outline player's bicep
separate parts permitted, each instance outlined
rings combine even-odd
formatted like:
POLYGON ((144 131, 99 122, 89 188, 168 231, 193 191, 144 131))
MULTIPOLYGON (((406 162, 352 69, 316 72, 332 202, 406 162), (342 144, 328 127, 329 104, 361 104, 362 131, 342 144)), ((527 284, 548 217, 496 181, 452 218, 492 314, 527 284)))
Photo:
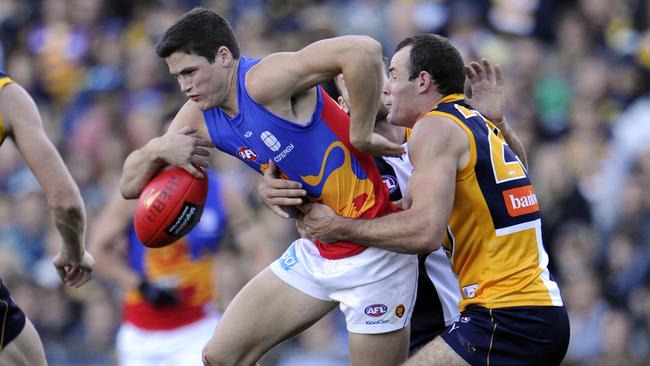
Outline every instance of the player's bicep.
POLYGON ((322 82, 333 78, 336 74, 336 70, 326 71, 318 68, 317 63, 310 63, 311 53, 307 53, 308 57, 301 57, 303 54, 296 52, 290 53, 287 52, 283 53, 276 53, 268 56, 261 61, 251 69, 246 78, 246 86, 247 90, 253 99, 261 104, 266 104, 273 100, 283 98, 287 98, 311 88, 322 82))
POLYGON ((58 152, 46 135, 43 126, 36 104, 23 88, 16 84, 6 86, 7 91, 3 91, 2 106, 10 126, 10 135, 24 159, 46 193, 48 199, 52 199, 54 191, 59 192, 66 189, 71 191, 77 189, 58 152))
POLYGON ((342 73, 345 65, 349 65, 353 58, 363 58, 363 52, 365 48, 380 47, 378 43, 369 37, 363 36, 344 36, 315 42, 296 52, 283 52, 271 54, 252 67, 246 78, 246 86, 249 93, 258 103, 265 104, 274 99, 290 97, 294 95, 305 91, 342 73))
POLYGON ((425 121, 419 122, 408 144, 409 150, 409 156, 414 168, 414 172, 410 180, 409 189, 412 200, 412 209, 417 209, 423 212, 429 219, 432 226, 437 230, 439 234, 443 232, 449 218, 453 204, 455 189, 455 182, 458 170, 459 161, 468 143, 465 133, 451 121, 433 119, 433 121, 425 121))

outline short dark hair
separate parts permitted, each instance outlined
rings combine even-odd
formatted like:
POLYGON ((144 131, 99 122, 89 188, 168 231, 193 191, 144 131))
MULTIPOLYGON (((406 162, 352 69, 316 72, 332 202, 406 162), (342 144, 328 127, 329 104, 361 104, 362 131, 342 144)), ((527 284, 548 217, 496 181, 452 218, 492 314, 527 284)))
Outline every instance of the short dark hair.
POLYGON ((193 54, 205 57, 210 63, 214 62, 218 48, 224 46, 228 48, 235 59, 240 58, 240 49, 235 35, 230 25, 226 19, 211 10, 204 8, 195 8, 185 14, 164 33, 156 47, 156 51, 160 58, 165 58, 176 52, 183 52, 189 54, 193 54))
POLYGON ((465 78, 464 62, 458 50, 444 37, 436 34, 426 33, 422 33, 405 39, 399 43, 395 50, 396 53, 401 49, 408 46, 412 46, 410 57, 409 74, 409 80, 415 79, 421 71, 429 72, 436 84, 438 92, 444 95, 456 93, 463 93, 465 78))

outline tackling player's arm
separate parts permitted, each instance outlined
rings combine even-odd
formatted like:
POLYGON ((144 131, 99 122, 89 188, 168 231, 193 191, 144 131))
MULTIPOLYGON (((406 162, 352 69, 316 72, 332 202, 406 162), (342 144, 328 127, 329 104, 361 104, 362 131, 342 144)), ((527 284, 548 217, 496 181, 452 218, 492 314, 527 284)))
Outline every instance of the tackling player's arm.
POLYGON ((187 101, 175 117, 168 130, 163 136, 153 139, 141 148, 130 153, 124 164, 120 185, 122 196, 127 199, 133 199, 137 198, 148 181, 161 169, 167 165, 174 165, 183 168, 198 178, 204 177, 193 164, 204 167, 208 166, 208 159, 209 153, 207 149, 215 146, 210 139, 202 113, 193 101, 187 101))
POLYGON ((90 279, 94 264, 93 258, 85 250, 86 213, 79 189, 70 174, 57 150, 45 134, 42 121, 36 105, 30 95, 19 85, 15 83, 11 83, 0 90, 0 109, 3 113, 6 132, 13 141, 43 189, 56 227, 64 241, 60 253, 52 260, 60 277, 70 286, 79 287, 90 279))
POLYGON ((410 206, 406 210, 375 219, 350 219, 335 215, 330 209, 322 205, 307 205, 302 218, 298 222, 299 231, 306 237, 327 242, 345 240, 402 253, 427 253, 439 248, 444 235, 453 204, 456 174, 469 162, 469 144, 467 135, 461 128, 447 118, 436 116, 429 116, 416 124, 408 143, 409 157, 415 170, 409 182, 410 206))
POLYGON ((314 87, 342 73, 346 81, 353 110, 350 123, 350 141, 353 145, 370 154, 399 156, 403 150, 401 146, 392 143, 381 136, 373 133, 374 121, 380 98, 383 83, 381 45, 375 40, 366 36, 344 36, 315 42, 296 52, 282 52, 269 55, 251 68, 246 77, 246 86, 251 97, 259 103, 271 108, 276 103, 283 103, 306 93, 315 93, 314 87))

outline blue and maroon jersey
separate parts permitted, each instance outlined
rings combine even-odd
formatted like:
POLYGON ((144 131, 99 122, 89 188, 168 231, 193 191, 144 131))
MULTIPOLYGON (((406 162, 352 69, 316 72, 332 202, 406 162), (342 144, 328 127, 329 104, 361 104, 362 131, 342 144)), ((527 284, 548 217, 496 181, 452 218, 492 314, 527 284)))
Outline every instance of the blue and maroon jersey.
MULTIPOLYGON (((317 102, 310 121, 305 125, 292 122, 276 116, 250 97, 245 86, 246 73, 260 60, 241 57, 239 62, 238 79, 238 101, 239 113, 231 118, 219 108, 213 108, 204 112, 204 118, 212 140, 219 149, 242 160, 250 167, 261 173, 267 168, 269 160, 273 160, 283 173, 283 177, 302 183, 312 202, 319 202, 331 207, 338 215, 354 218, 372 218, 393 212, 397 209, 390 203, 388 191, 382 182, 382 178, 372 157, 354 148, 349 141, 349 117, 321 88, 317 88, 317 102)), ((354 243, 341 241, 333 244, 315 243, 322 257, 330 259, 345 258, 362 252, 366 247, 354 243)))
POLYGON ((131 268, 152 283, 174 289, 180 296, 180 303, 174 306, 164 307, 152 307, 135 288, 127 292, 124 301, 124 320, 141 328, 153 330, 176 328, 201 319, 210 311, 215 295, 215 286, 212 279, 214 263, 220 240, 226 228, 227 217, 223 202, 223 192, 217 175, 208 169, 209 186, 206 201, 200 222, 186 235, 175 243, 161 248, 149 249, 139 241, 132 224, 129 231, 128 263, 131 268))

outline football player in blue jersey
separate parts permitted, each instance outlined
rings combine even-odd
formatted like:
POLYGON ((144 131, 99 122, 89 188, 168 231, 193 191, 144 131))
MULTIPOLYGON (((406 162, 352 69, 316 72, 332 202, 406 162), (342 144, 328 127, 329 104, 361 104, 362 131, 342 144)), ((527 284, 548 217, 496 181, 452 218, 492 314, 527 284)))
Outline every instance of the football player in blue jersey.
MULTIPOLYGON (((224 18, 206 9, 196 9, 187 13, 166 31, 157 47, 158 55, 163 58, 188 100, 178 113, 167 133, 130 154, 125 163, 120 186, 124 198, 136 198, 148 180, 166 164, 180 166, 200 176, 192 164, 206 165, 206 157, 214 146, 232 155, 260 173, 267 169, 269 160, 273 161, 287 178, 301 182, 311 201, 324 203, 344 216, 364 218, 378 217, 394 211, 371 154, 400 155, 404 148, 373 132, 374 118, 381 94, 381 45, 368 36, 347 36, 321 40, 295 52, 278 52, 258 60, 241 55, 234 32, 224 18), (349 117, 318 84, 341 73, 345 75, 353 110, 349 117)), ((213 337, 204 350, 204 364, 209 365, 252 365, 271 348, 308 327, 336 307, 344 313, 349 336, 350 360, 353 365, 395 365, 405 361, 408 351, 408 325, 414 303, 417 274, 417 257, 369 247, 345 240, 330 245, 301 238, 292 243, 284 254, 247 284, 226 310, 213 337)))

